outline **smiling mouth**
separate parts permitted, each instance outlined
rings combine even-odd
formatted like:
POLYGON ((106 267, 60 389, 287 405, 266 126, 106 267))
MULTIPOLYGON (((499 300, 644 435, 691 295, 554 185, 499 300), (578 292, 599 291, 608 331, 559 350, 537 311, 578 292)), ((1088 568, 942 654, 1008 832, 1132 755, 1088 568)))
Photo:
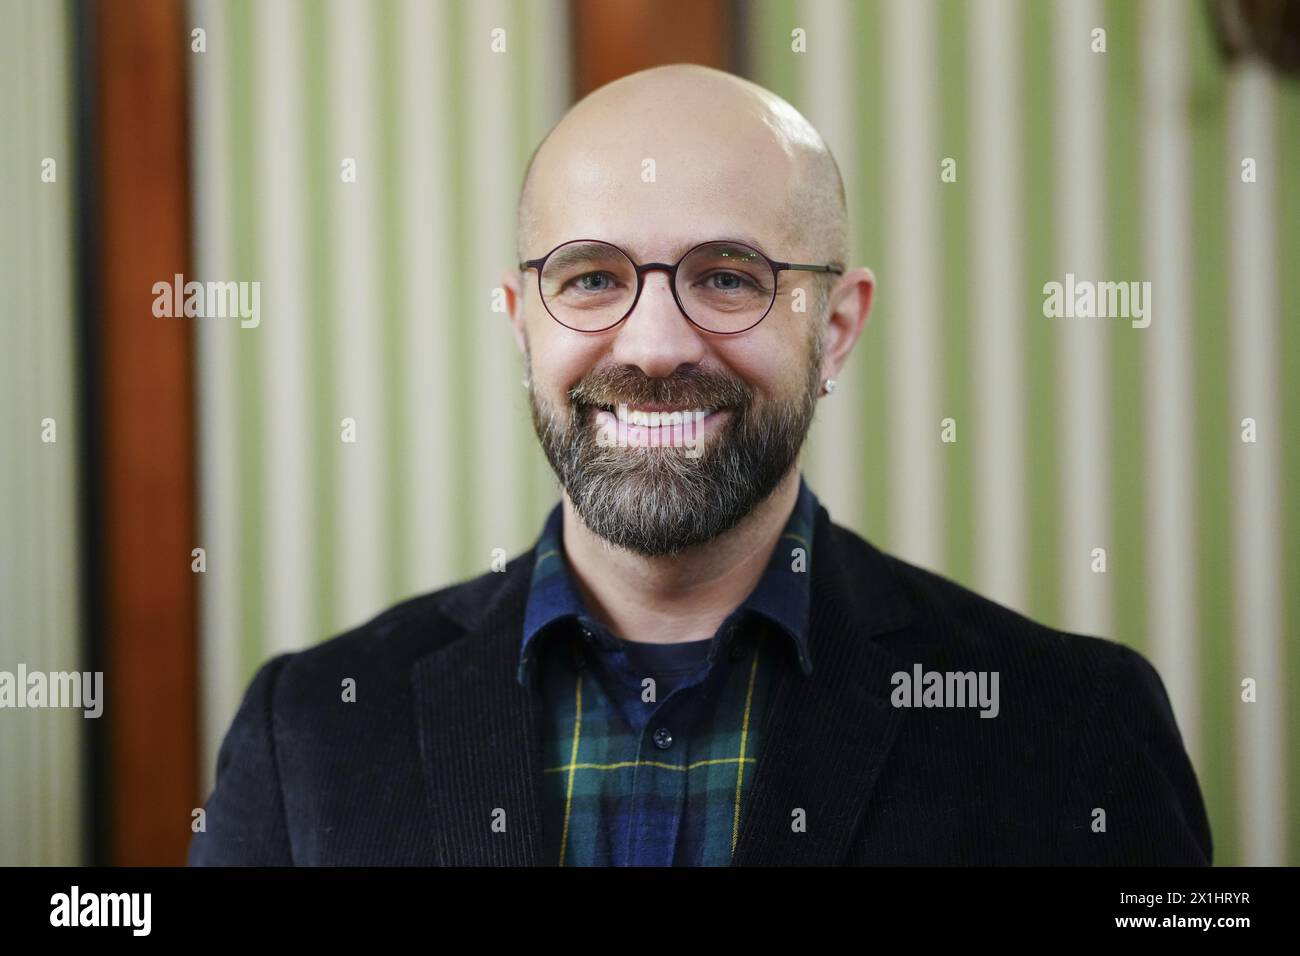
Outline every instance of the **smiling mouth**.
POLYGON ((720 410, 720 406, 677 407, 662 405, 650 405, 630 406, 624 403, 616 405, 596 405, 597 409, 613 415, 620 424, 645 428, 653 428, 702 422, 706 418, 720 410))
POLYGON ((706 436, 713 433, 720 422, 725 420, 730 410, 723 406, 680 407, 660 406, 633 406, 621 405, 593 405, 592 409, 598 444, 622 447, 671 447, 684 446, 690 450, 690 457, 698 457, 699 448, 706 436))

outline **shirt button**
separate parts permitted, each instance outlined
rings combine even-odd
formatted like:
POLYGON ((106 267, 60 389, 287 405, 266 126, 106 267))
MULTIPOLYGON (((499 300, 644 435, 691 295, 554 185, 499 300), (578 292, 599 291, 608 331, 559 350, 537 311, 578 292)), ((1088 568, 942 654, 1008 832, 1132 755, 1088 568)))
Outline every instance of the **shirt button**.
POLYGON ((653 740, 656 747, 662 750, 666 750, 670 748, 673 742, 673 737, 670 731, 664 727, 660 727, 654 733, 653 740))

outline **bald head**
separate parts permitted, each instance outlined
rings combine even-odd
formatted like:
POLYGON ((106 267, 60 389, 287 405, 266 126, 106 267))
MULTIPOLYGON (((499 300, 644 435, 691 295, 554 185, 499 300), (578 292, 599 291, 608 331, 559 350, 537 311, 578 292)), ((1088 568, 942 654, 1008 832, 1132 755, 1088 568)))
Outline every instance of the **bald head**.
POLYGON ((845 193, 837 164, 820 135, 792 105, 762 87, 728 73, 697 65, 670 65, 629 75, 598 89, 576 104, 542 141, 529 164, 518 206, 519 258, 538 257, 558 243, 575 238, 606 238, 635 248, 638 239, 650 246, 682 237, 756 239, 773 257, 844 263, 849 249, 845 193))

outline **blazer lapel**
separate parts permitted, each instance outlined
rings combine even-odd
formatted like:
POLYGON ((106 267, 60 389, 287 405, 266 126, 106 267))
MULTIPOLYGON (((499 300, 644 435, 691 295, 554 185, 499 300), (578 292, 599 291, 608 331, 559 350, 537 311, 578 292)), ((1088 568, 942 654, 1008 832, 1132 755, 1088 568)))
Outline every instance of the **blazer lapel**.
POLYGON ((814 534, 810 651, 814 671, 806 678, 792 667, 783 671, 764 727, 755 774, 732 860, 733 865, 832 865, 842 862, 864 817, 870 795, 898 731, 901 717, 889 702, 890 676, 906 665, 875 638, 908 625, 909 611, 895 587, 892 572, 881 554, 870 545, 867 560, 846 568, 848 557, 839 550, 826 508, 819 506, 814 534), (805 830, 795 831, 796 811, 803 810, 805 830))
POLYGON ((537 865, 541 858, 541 697, 518 684, 515 676, 524 610, 534 557, 531 551, 510 562, 499 590, 462 638, 423 657, 413 666, 412 678, 430 822, 442 865, 515 866, 537 865))

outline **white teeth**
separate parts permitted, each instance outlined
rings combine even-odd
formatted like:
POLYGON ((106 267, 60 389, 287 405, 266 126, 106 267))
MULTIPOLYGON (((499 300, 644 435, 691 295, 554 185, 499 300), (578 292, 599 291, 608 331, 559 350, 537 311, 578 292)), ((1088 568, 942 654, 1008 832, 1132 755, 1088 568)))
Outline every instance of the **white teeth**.
POLYGON ((711 408, 697 409, 687 409, 668 411, 647 411, 632 409, 620 404, 615 409, 618 420, 628 425, 647 427, 678 425, 690 422, 697 422, 715 410, 711 408))

